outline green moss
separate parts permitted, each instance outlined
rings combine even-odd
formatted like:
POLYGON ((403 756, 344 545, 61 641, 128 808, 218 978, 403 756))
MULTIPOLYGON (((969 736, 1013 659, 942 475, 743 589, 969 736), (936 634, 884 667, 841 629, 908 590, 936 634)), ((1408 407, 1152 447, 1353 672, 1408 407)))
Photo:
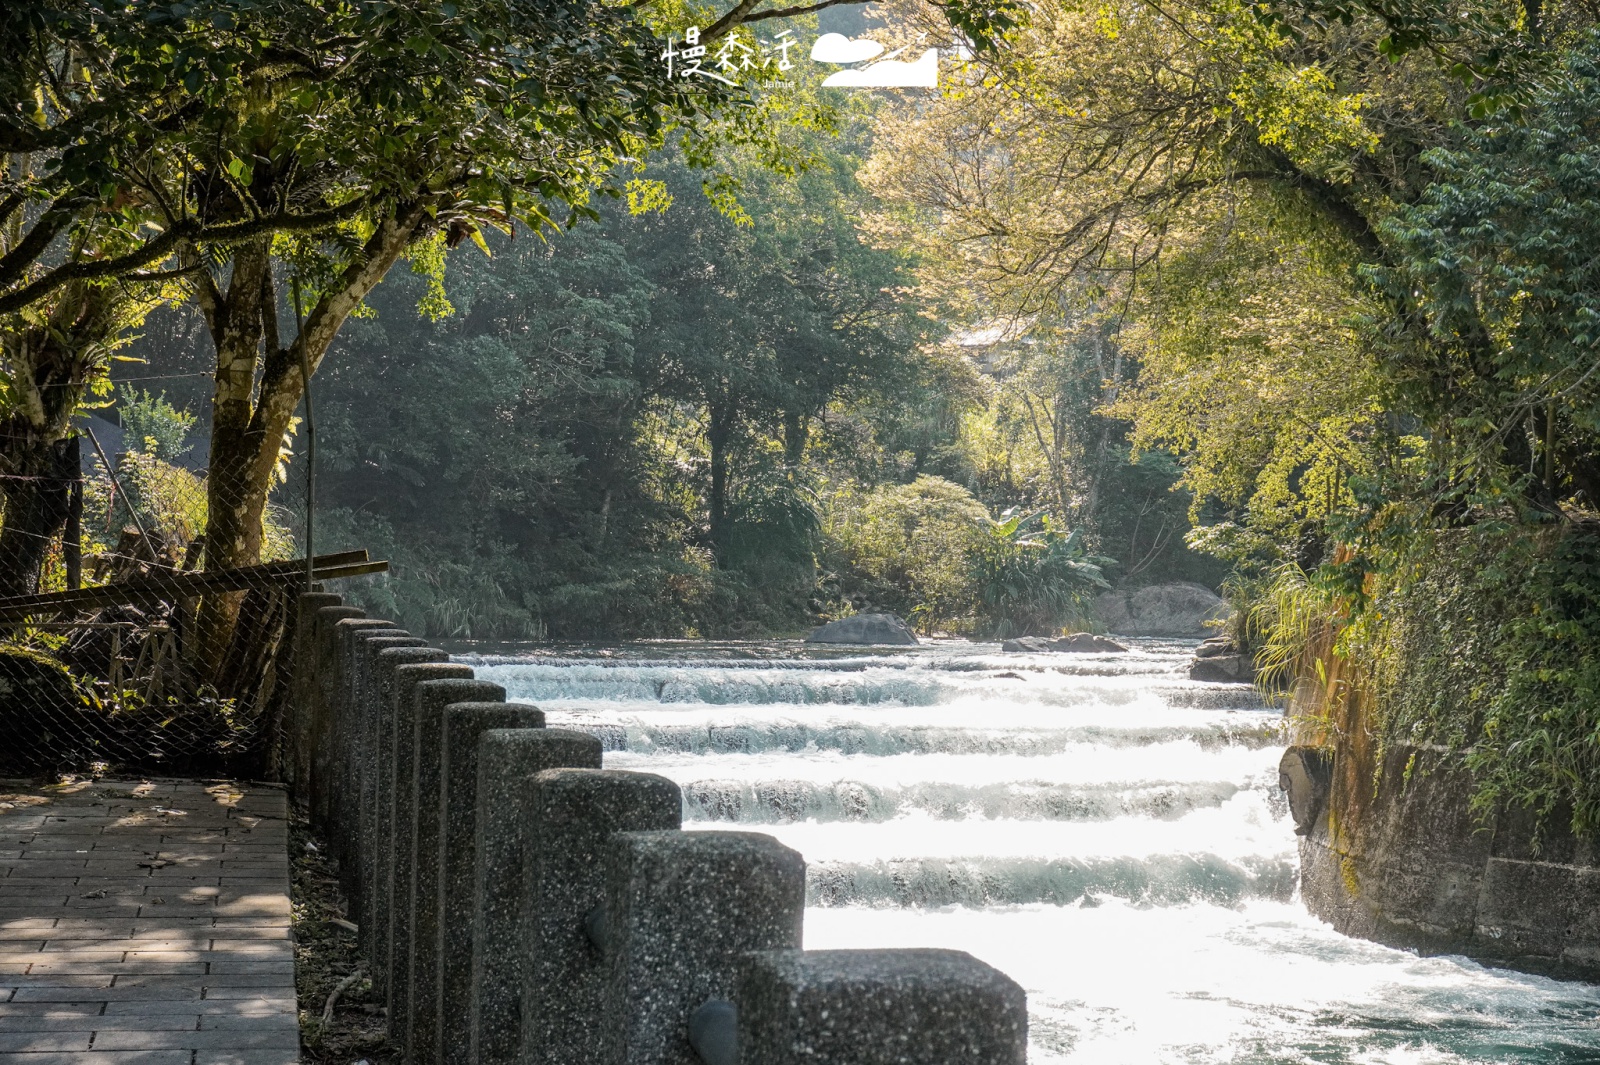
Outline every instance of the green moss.
POLYGON ((34 769, 57 765, 66 756, 80 749, 88 737, 84 701, 67 668, 51 656, 30 648, 0 647, 0 732, 7 740, 0 748, 0 764, 12 769, 34 769))
POLYGON ((1352 898, 1360 897, 1361 889, 1357 867, 1355 861, 1347 855, 1341 858, 1340 866, 1341 878, 1348 895, 1352 898))
POLYGON ((61 662, 42 652, 27 647, 0 647, 0 705, 12 710, 21 709, 24 703, 35 703, 42 707, 76 708, 80 703, 69 672, 61 662))

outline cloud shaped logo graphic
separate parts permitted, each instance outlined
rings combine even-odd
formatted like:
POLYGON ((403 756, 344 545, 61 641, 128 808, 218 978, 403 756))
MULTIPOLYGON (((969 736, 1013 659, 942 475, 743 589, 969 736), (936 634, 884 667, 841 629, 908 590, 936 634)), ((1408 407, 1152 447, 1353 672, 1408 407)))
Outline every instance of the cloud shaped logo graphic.
POLYGON ((814 61, 832 64, 850 64, 872 59, 884 51, 884 46, 869 39, 852 39, 837 32, 824 34, 815 41, 809 57, 814 61))
POLYGON ((863 68, 841 70, 829 76, 822 84, 826 87, 917 88, 938 88, 938 49, 928 49, 914 62, 903 62, 886 59, 863 68))

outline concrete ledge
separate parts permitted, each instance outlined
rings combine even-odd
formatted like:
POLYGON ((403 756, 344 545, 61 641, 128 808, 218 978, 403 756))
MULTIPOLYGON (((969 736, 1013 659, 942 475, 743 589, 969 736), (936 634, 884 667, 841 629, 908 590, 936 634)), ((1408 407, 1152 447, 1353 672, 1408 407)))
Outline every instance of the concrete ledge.
POLYGON ((689 1018, 708 1000, 733 998, 739 964, 747 952, 800 947, 805 896, 805 864, 801 855, 765 834, 717 831, 622 832, 612 838, 607 866, 606 947, 609 960, 608 1021, 604 1035, 610 1042, 606 1060, 615 1065, 681 1065, 695 1061, 688 1040, 689 1018))
POLYGON ((764 1065, 815 1065, 822 1062, 848 1062, 852 1065, 902 1065, 909 1062, 972 1065, 1026 1065, 1028 1023, 1025 991, 1006 975, 966 953, 952 950, 881 950, 779 951, 749 955, 742 968, 736 998, 739 1060, 764 1065))

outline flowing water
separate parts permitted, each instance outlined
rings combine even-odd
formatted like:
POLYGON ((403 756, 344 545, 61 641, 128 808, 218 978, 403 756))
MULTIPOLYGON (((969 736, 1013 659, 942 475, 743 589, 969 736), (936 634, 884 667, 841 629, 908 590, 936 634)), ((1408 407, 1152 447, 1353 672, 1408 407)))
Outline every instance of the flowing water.
POLYGON ((969 951, 1010 974, 1029 991, 1032 1063, 1328 1063, 1426 1065, 1463 1062, 1600 1063, 1600 988, 1493 970, 1460 958, 1424 958, 1341 936, 1307 915, 1296 897, 1298 855, 1275 769, 1282 750, 1281 718, 1246 687, 1188 682, 1189 644, 1137 640, 1131 654, 1004 656, 992 645, 937 643, 901 652, 817 650, 794 644, 653 644, 555 654, 466 657, 515 698, 545 707, 550 725, 588 730, 604 739, 608 767, 660 772, 683 785, 688 829, 743 828, 772 833, 808 861, 807 947, 942 946, 969 951))

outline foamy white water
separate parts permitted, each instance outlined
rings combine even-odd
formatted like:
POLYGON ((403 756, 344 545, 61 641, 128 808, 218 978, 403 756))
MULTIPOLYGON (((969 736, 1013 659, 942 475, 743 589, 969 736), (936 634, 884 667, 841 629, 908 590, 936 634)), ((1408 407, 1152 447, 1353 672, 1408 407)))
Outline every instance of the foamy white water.
POLYGON ((1423 958, 1339 935, 1307 915, 1295 897, 1297 850, 1275 775, 1282 742, 1279 717, 1246 688, 1187 682, 1187 644, 1141 641, 1128 655, 1000 655, 995 647, 951 642, 895 653, 819 651, 794 644, 644 645, 563 655, 469 656, 481 676, 546 709, 550 724, 594 732, 607 746, 607 766, 659 772, 683 784, 688 829, 743 828, 771 833, 807 856, 807 947, 942 946, 967 950, 1014 976, 1028 991, 1033 1065, 1188 1063, 1415 1065, 1518 1062, 1600 1065, 1600 988, 1483 968, 1460 958, 1423 958))

